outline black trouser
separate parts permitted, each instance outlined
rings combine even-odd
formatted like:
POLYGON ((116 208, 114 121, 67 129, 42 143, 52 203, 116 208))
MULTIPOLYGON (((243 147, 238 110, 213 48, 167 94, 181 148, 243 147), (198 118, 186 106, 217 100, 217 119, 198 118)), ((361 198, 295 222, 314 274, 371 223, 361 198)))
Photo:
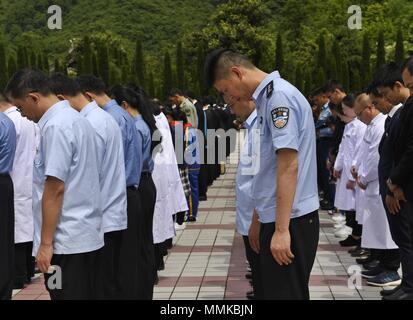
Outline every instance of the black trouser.
POLYGON ((208 167, 206 164, 202 164, 200 167, 199 178, 198 183, 199 181, 199 197, 205 197, 207 196, 208 180, 208 167))
POLYGON ((120 268, 122 263, 130 263, 127 261, 122 261, 120 253, 121 245, 122 238, 124 230, 120 231, 116 231, 105 233, 104 237, 105 245, 101 251, 100 264, 99 271, 102 272, 101 279, 101 286, 99 290, 99 299, 111 300, 118 299, 120 294, 119 292, 121 285, 119 277, 120 268))
POLYGON ((180 225, 182 225, 185 221, 185 217, 186 211, 181 211, 183 212, 179 212, 174 215, 175 216, 177 216, 173 218, 175 219, 176 217, 176 223, 180 225))
POLYGON ((244 243, 246 252, 246 256, 248 261, 251 268, 251 269, 253 288, 255 299, 263 299, 263 292, 261 274, 260 266, 259 255, 255 253, 252 249, 250 245, 248 236, 243 236, 244 243))
POLYGON ((133 187, 127 187, 127 205, 128 227, 122 234, 120 248, 120 261, 119 280, 120 284, 118 289, 117 298, 120 299, 127 300, 138 299, 138 229, 139 215, 142 215, 141 200, 137 189, 133 187))
POLYGON ((0 175, 0 300, 7 300, 11 299, 13 287, 14 269, 14 193, 12 180, 9 175, 0 175))
POLYGON ((320 184, 322 189, 324 192, 324 198, 332 205, 334 201, 334 192, 333 187, 330 183, 329 176, 330 178, 330 172, 326 166, 326 161, 328 157, 331 144, 331 138, 320 138, 317 142, 318 147, 317 150, 317 158, 319 174, 321 178, 320 184))
POLYGON ((299 218, 291 219, 289 228, 291 239, 291 250, 295 257, 290 265, 286 266, 280 266, 275 260, 270 249, 271 240, 274 234, 275 228, 275 223, 265 223, 261 224, 260 239, 260 260, 261 272, 264 294, 264 299, 279 300, 309 300, 309 281, 317 250, 319 238, 319 220, 318 211, 315 211, 299 218))
POLYGON ((14 284, 17 286, 21 286, 30 281, 34 274, 35 264, 35 260, 32 254, 33 242, 27 242, 15 244, 15 265, 14 284))
POLYGON ((161 243, 155 244, 155 267, 157 271, 159 270, 163 270, 164 268, 164 255, 165 257, 168 253, 167 245, 168 247, 167 241, 169 240, 167 240, 161 243))
POLYGON ((357 222, 356 217, 356 212, 354 211, 342 211, 345 213, 346 219, 346 224, 347 226, 352 228, 352 235, 356 237, 361 237, 362 235, 362 225, 357 222))
POLYGON ((387 271, 393 271, 397 272, 400 266, 400 256, 399 249, 377 249, 379 264, 379 266, 383 269, 387 271))
POLYGON ((403 275, 402 280, 402 287, 408 292, 413 292, 413 203, 409 201, 401 204, 402 208, 397 214, 393 215, 388 213, 387 215, 392 236, 393 239, 399 248, 400 257, 403 275))
POLYGON ((156 188, 151 175, 149 174, 142 174, 139 187, 139 191, 142 201, 141 203, 142 211, 139 217, 138 243, 139 247, 138 260, 138 279, 139 299, 146 300, 152 300, 153 294, 154 281, 156 272, 155 267, 155 252, 153 238, 153 220, 156 198, 156 188))
POLYGON ((45 280, 45 285, 50 295, 51 300, 93 300, 98 298, 98 293, 101 273, 98 272, 100 263, 101 250, 91 251, 93 252, 67 255, 60 255, 56 254, 52 256, 51 265, 60 267, 60 269, 51 274, 44 274, 45 280))

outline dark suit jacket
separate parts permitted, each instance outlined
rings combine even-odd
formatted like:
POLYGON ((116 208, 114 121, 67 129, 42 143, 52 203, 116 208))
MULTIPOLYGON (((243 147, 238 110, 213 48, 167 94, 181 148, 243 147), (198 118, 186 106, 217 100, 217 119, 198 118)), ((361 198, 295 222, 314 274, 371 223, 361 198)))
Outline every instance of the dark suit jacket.
MULTIPOLYGON (((391 194, 387 186, 387 181, 390 175, 394 162, 394 153, 392 149, 395 143, 397 136, 397 131, 399 124, 400 115, 402 108, 399 108, 393 116, 386 127, 385 126, 385 131, 381 140, 379 147, 380 161, 379 159, 378 170, 380 191, 383 201, 386 196, 391 194)), ((387 125, 387 119, 386 122, 387 125)))
POLYGON ((400 116, 398 132, 393 146, 394 158, 394 165, 390 174, 390 178, 394 184, 400 186, 403 190, 408 201, 413 201, 413 97, 410 97, 406 102, 401 111, 400 116))

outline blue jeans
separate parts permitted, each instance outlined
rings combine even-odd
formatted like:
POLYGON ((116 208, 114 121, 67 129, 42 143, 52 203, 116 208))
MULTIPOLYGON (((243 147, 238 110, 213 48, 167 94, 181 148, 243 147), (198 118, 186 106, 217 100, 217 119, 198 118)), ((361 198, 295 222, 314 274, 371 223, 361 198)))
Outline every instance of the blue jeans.
POLYGON ((191 188, 191 194, 189 198, 189 217, 197 218, 195 217, 197 217, 199 202, 199 192, 198 179, 200 170, 200 166, 198 165, 190 165, 188 171, 189 180, 191 188))

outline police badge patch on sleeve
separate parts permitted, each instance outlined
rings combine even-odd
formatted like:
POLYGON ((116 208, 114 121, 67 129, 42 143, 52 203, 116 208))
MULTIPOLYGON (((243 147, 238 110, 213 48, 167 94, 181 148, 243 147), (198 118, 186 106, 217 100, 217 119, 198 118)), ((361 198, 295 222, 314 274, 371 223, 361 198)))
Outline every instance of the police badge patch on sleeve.
POLYGON ((289 119, 289 108, 285 107, 277 107, 271 111, 272 119, 275 128, 280 129, 284 128, 287 124, 289 119))

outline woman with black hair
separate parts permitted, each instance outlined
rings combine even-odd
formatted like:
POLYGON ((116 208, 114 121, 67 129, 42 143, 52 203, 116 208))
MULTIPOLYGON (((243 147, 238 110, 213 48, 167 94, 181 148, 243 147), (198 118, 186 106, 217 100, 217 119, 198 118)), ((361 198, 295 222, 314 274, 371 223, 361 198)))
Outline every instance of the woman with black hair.
POLYGON ((111 94, 118 104, 124 108, 135 120, 135 125, 138 135, 139 145, 143 157, 142 162, 142 172, 138 191, 142 200, 142 213, 139 218, 138 230, 139 278, 139 299, 146 300, 151 300, 153 297, 153 289, 156 271, 155 268, 155 257, 153 235, 153 217, 156 199, 156 188, 152 178, 152 172, 154 167, 154 163, 152 157, 152 152, 157 144, 152 142, 152 135, 157 129, 153 115, 149 105, 149 101, 142 95, 127 87, 117 86, 112 88, 111 94))

